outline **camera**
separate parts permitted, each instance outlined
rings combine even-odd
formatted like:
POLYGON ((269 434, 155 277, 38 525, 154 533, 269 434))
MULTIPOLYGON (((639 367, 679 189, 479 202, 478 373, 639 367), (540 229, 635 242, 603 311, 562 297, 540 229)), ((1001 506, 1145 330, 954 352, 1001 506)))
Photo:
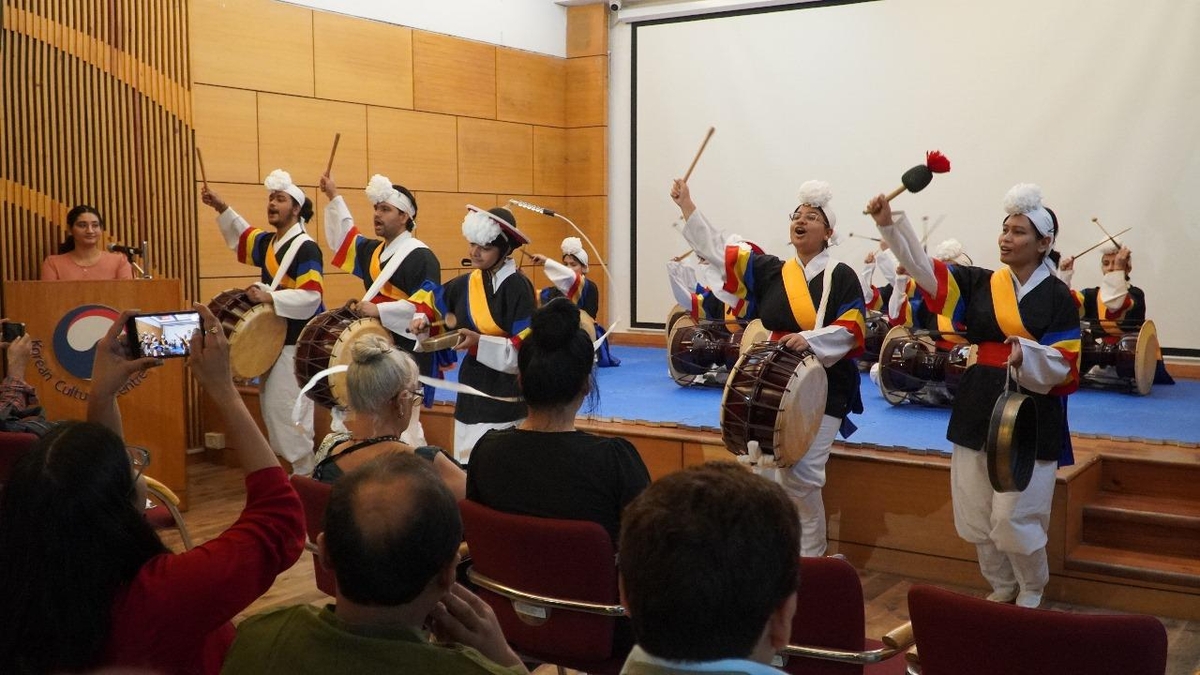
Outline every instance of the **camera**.
POLYGON ((26 327, 24 323, 14 322, 3 322, 2 335, 0 338, 3 342, 9 343, 26 334, 26 327))
POLYGON ((162 358, 172 358, 185 357, 190 354, 190 340, 194 334, 202 329, 199 313, 194 311, 141 314, 130 317, 126 325, 126 334, 130 348, 131 358, 149 357, 162 358))
POLYGON ((611 0, 609 4, 610 11, 617 12, 622 8, 622 4, 621 0, 611 0))

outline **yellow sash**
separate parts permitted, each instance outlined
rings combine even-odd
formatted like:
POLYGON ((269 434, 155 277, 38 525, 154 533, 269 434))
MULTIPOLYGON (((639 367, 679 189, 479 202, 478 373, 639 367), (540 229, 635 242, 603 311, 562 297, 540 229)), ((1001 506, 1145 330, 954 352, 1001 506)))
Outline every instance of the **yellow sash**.
POLYGON ((1009 267, 1003 267, 993 273, 990 280, 990 286, 993 302, 993 309, 1000 329, 1007 336, 1017 336, 1035 340, 1024 326, 1021 319, 1012 276, 1009 267))
POLYGON ((472 321, 482 335, 508 337, 508 333, 501 329, 495 322, 489 309, 484 283, 484 274, 482 270, 476 270, 471 273, 469 281, 469 307, 472 321))
MULTIPOLYGON (((391 300, 406 300, 410 297, 404 290, 392 284, 390 279, 378 290, 378 295, 382 295, 391 300)), ((380 245, 375 248, 370 263, 369 272, 372 283, 382 274, 384 267, 381 262, 381 254, 386 245, 380 245)))
POLYGON ((791 311, 801 330, 812 330, 816 325, 816 312, 804 273, 797 260, 793 258, 785 263, 782 269, 782 276, 791 311))

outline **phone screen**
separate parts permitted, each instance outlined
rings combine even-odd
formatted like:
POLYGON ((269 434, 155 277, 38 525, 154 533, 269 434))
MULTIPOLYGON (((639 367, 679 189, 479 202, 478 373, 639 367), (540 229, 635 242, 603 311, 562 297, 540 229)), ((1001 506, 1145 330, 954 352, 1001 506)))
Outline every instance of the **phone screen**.
POLYGON ((0 336, 0 340, 7 343, 15 340, 25 334, 25 324, 17 322, 4 322, 2 330, 2 336, 0 336))
POLYGON ((201 328, 200 315, 193 311, 134 315, 128 319, 126 330, 131 345, 134 358, 146 356, 160 358, 186 357, 190 352, 189 342, 193 334, 201 328))

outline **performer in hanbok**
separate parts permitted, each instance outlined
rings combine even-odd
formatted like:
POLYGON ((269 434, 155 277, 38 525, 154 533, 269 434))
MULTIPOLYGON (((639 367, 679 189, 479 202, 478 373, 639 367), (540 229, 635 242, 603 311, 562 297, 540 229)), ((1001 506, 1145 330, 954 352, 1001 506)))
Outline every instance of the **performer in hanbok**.
MULTIPOLYGON (((562 259, 561 263, 540 254, 534 254, 529 257, 537 264, 543 265, 545 273, 553 285, 542 289, 539 293, 539 304, 543 306, 556 297, 565 297, 587 314, 595 322, 599 307, 599 290, 595 282, 586 278, 589 265, 589 257, 578 237, 566 237, 561 244, 562 259)), ((596 351, 598 367, 614 367, 620 365, 620 359, 613 355, 608 340, 603 340, 596 351)), ((605 331, 603 326, 595 323, 596 339, 604 337, 605 331)))

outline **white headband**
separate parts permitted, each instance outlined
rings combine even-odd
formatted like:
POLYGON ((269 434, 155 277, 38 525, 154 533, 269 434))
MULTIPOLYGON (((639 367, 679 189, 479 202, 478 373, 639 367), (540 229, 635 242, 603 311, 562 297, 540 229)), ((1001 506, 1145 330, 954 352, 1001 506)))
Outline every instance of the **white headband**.
POLYGON ((468 205, 468 212, 464 218, 462 225, 462 232, 468 242, 480 246, 488 246, 502 234, 501 228, 493 215, 472 205, 468 205))
POLYGON ((577 237, 566 237, 561 244, 561 250, 564 255, 570 255, 576 258, 583 267, 587 267, 589 265, 587 252, 583 249, 581 240, 577 237))
POLYGON ((292 179, 289 173, 281 169, 276 169, 269 174, 264 181, 264 184, 267 189, 273 191, 283 191, 292 197, 302 208, 307 198, 303 190, 293 183, 292 179))
POLYGON ((1004 205, 1005 211, 1010 215, 1026 215, 1042 237, 1052 237, 1051 248, 1053 248, 1053 219, 1050 213, 1042 204, 1042 190, 1037 184, 1018 184, 1011 188, 1005 196, 1004 205))
POLYGON ((416 207, 407 196, 393 187, 390 179, 379 174, 374 174, 365 189, 365 193, 372 204, 386 203, 393 206, 408 215, 410 219, 414 219, 416 215, 416 207))

